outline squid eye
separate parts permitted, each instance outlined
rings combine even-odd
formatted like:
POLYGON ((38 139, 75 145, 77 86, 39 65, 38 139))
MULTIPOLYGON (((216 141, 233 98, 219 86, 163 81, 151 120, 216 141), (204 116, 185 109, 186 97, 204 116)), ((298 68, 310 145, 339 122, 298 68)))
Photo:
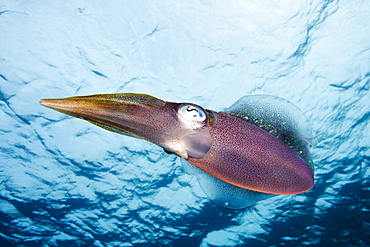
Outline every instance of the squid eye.
POLYGON ((206 120, 206 114, 203 109, 195 105, 185 105, 181 107, 180 107, 178 111, 178 112, 185 120, 197 122, 206 120))

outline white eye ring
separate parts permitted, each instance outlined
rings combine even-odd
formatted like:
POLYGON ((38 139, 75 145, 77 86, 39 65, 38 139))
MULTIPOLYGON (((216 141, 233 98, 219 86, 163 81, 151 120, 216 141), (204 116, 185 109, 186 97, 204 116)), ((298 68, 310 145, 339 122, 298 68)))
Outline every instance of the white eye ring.
POLYGON ((181 107, 180 107, 178 111, 178 112, 185 120, 193 122, 197 122, 206 120, 207 117, 206 114, 203 109, 195 105, 185 105, 181 107))

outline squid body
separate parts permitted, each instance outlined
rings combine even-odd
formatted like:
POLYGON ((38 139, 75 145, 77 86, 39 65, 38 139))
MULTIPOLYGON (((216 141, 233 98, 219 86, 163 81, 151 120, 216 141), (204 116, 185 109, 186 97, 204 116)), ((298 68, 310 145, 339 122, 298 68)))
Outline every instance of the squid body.
POLYGON ((40 104, 66 114, 83 119, 108 130, 129 136, 139 138, 153 143, 163 148, 167 153, 174 154, 182 158, 182 164, 186 172, 196 176, 204 192, 214 201, 223 206, 236 209, 248 206, 260 200, 276 195, 289 195, 301 193, 311 189, 314 183, 314 170, 308 147, 312 144, 310 127, 304 114, 292 103, 279 97, 267 95, 256 95, 244 96, 223 112, 212 111, 190 103, 179 103, 167 102, 145 94, 123 93, 121 94, 103 94, 73 97, 61 99, 42 99, 40 104))

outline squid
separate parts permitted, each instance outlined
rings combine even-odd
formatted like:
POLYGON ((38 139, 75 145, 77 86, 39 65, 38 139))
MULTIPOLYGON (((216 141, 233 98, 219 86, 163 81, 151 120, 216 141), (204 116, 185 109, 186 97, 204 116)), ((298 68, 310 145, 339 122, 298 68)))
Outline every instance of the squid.
POLYGON ((180 159, 184 169, 188 174, 195 175, 202 189, 209 198, 221 206, 236 209, 244 208, 274 195, 292 195, 302 193, 311 189, 314 184, 314 167, 309 149, 315 143, 315 139, 311 138, 311 129, 307 119, 300 109, 292 103, 280 97, 268 95, 250 95, 242 97, 231 106, 223 111, 216 111, 205 109, 196 104, 167 102, 146 94, 124 93, 116 94, 102 94, 72 97, 60 99, 43 99, 39 101, 41 105, 71 116, 83 119, 104 129, 128 136, 142 139, 162 147, 166 153, 177 155, 180 159))

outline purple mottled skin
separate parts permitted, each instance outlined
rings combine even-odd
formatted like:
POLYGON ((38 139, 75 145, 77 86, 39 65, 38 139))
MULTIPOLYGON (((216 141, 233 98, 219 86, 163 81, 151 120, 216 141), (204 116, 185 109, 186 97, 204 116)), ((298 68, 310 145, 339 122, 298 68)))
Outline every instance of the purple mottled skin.
POLYGON ((264 130, 240 118, 234 117, 221 112, 213 112, 215 119, 210 131, 213 141, 212 147, 206 155, 201 159, 197 159, 189 158, 188 161, 208 173, 218 178, 236 186, 261 192, 276 194, 295 194, 304 192, 312 188, 314 181, 313 175, 311 170, 305 162, 291 149, 278 139, 264 130))

